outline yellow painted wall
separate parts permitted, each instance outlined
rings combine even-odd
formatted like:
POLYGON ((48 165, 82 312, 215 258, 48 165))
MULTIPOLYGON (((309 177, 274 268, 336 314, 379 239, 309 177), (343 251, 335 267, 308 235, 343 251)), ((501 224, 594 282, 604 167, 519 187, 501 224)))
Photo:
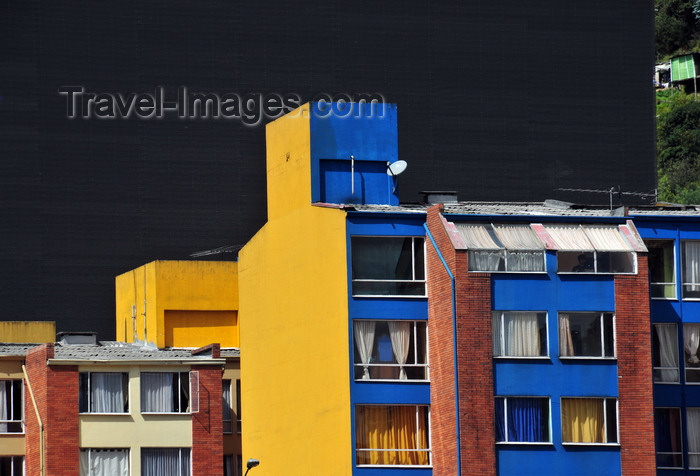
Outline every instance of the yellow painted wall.
POLYGON ((239 347, 239 335, 237 315, 239 306, 238 285, 238 263, 227 261, 155 261, 118 276, 115 280, 116 298, 116 320, 117 340, 133 342, 135 336, 139 340, 155 343, 160 349, 166 346, 197 347, 215 342, 225 347, 239 347), (201 325, 197 325, 197 319, 201 319, 201 325), (212 314, 202 313, 211 310, 212 314), (168 320, 166 315, 173 319, 168 320))
POLYGON ((243 461, 254 457, 262 462, 254 471, 256 476, 301 475, 311 474, 342 476, 350 475, 352 464, 349 369, 348 335, 345 211, 310 206, 308 115, 298 113, 275 120, 267 127, 269 221, 239 253, 239 266, 241 306, 241 373, 242 381, 243 461))
MULTIPOLYGON (((17 456, 25 454, 25 434, 4 433, 6 434, 0 434, 0 455, 17 456)), ((0 360, 0 380, 7 379, 23 379, 23 374, 22 369, 23 359, 10 359, 6 360, 0 360)), ((29 401, 29 392, 25 390, 24 401, 29 401)), ((25 411, 33 411, 31 404, 25 406, 25 411)))
POLYGON ((134 457, 130 458, 130 474, 135 475, 141 474, 140 461, 140 451, 142 447, 192 447, 192 427, 191 414, 142 415, 140 411, 140 372, 157 371, 189 371, 190 367, 129 367, 107 366, 81 366, 79 371, 129 372, 129 405, 130 411, 128 415, 97 415, 81 414, 79 418, 80 422, 79 435, 81 448, 128 448, 134 457))
POLYGON ((0 342, 9 343, 46 343, 55 342, 56 338, 56 326, 54 321, 5 321, 0 323, 0 342))

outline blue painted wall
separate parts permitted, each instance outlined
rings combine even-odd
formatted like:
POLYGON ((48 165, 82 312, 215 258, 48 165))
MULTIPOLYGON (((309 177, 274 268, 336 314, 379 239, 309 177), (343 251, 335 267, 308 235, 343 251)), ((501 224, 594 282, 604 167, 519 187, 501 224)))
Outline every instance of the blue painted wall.
POLYGON ((605 397, 617 397, 617 364, 615 360, 590 359, 559 360, 558 325, 558 313, 565 311, 615 311, 614 277, 599 275, 556 275, 556 254, 547 252, 547 274, 492 274, 493 309, 504 311, 547 311, 549 357, 533 359, 494 359, 494 376, 495 396, 542 396, 551 398, 551 430, 552 444, 536 445, 514 444, 497 444, 498 474, 502 476, 538 476, 566 474, 570 476, 620 476, 620 447, 595 445, 575 446, 562 444, 560 402, 561 397, 578 396, 605 397))
POLYGON ((399 203, 396 191, 397 178, 387 175, 387 164, 397 162, 398 156, 397 114, 395 105, 391 104, 321 103, 311 103, 311 115, 310 119, 311 141, 312 201, 334 203, 389 204, 395 205, 399 203), (354 168, 350 157, 354 157, 354 168))

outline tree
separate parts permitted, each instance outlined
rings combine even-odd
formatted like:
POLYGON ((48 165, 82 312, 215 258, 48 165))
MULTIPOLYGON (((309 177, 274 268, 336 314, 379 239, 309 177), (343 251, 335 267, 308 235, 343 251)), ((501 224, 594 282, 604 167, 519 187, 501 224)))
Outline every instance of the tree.
POLYGON ((661 58, 669 56, 684 50, 692 49, 696 34, 700 31, 700 24, 696 12, 700 12, 700 0, 655 0, 654 4, 655 8, 656 47, 657 57, 661 58))
POLYGON ((657 122, 657 149, 659 181, 659 200, 664 201, 689 204, 700 204, 700 101, 694 100, 694 96, 675 91, 671 91, 662 95, 657 108, 658 115, 657 122))

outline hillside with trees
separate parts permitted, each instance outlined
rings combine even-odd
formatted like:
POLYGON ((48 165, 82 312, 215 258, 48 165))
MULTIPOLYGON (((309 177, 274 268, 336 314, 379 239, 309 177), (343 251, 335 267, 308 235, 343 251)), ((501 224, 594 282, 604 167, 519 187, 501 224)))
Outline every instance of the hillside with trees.
MULTIPOLYGON (((694 93, 675 88, 658 90, 656 94, 657 108, 657 143, 658 201, 689 204, 700 204, 700 100, 694 93)), ((700 52, 700 0, 655 0, 656 50, 657 62, 664 62, 675 56, 691 53, 700 52)))

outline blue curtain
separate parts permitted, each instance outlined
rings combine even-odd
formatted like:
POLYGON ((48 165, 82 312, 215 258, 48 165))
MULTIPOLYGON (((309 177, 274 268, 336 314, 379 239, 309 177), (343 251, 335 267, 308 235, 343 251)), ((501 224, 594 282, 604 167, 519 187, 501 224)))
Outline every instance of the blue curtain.
POLYGON ((506 412, 504 399, 500 398, 496 401, 496 425, 497 441, 522 442, 544 442, 549 441, 548 434, 548 413, 547 400, 540 398, 508 398, 506 412), (506 426, 507 428, 507 439, 506 436, 506 426))

